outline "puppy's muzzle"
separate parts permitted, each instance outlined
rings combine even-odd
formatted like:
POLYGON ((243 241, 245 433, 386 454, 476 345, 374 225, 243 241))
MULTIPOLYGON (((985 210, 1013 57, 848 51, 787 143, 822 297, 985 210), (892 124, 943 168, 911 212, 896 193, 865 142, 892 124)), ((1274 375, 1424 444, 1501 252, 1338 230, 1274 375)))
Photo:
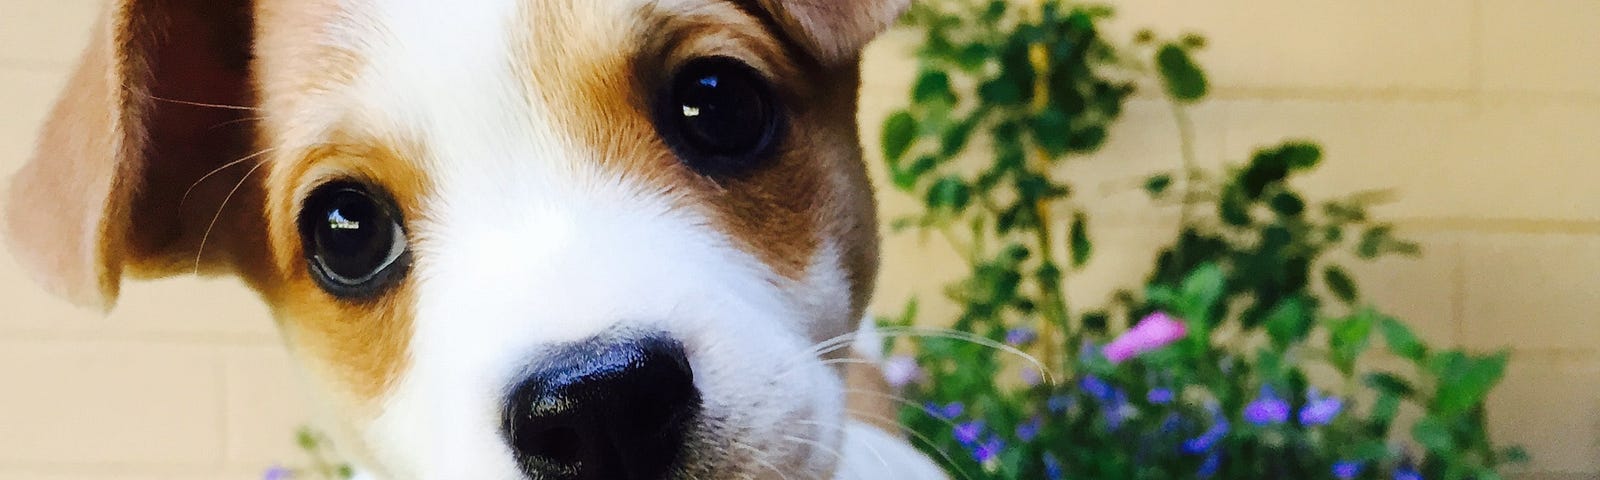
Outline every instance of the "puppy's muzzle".
POLYGON ((659 335, 632 339, 598 338, 556 349, 533 367, 521 383, 511 390, 504 416, 504 434, 523 470, 530 478, 574 480, 605 479, 632 480, 664 479, 679 461, 687 432, 701 411, 701 399, 681 343, 659 335))

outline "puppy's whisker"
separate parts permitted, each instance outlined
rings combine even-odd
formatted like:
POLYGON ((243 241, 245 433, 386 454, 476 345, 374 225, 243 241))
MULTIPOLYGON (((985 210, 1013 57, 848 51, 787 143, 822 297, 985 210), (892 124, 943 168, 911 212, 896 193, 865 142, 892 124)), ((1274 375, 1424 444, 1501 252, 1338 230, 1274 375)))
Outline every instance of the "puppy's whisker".
POLYGON ((878 421, 897 426, 900 431, 911 436, 916 440, 921 441, 954 471, 958 472, 964 480, 973 480, 969 473, 960 467, 959 463, 929 437, 921 433, 903 426, 898 420, 868 412, 845 408, 845 413, 855 417, 878 421))
POLYGON ((785 434, 780 438, 796 443, 809 446, 819 451, 833 455, 837 460, 840 467, 844 466, 846 462, 843 454, 837 449, 813 440, 785 434))
MULTIPOLYGON (((941 329, 914 327, 885 327, 876 332, 888 338, 889 337, 933 338, 962 341, 998 350, 1017 357, 1029 363, 1041 374, 1043 382, 1048 385, 1055 385, 1054 377, 1037 357, 1013 346, 971 333, 950 329, 941 329)), ((837 344, 820 349, 814 348, 815 356, 820 357, 848 346, 849 342, 836 339, 823 342, 828 343, 832 342, 837 344)))
POLYGON ((222 171, 250 160, 255 159, 272 152, 278 150, 278 147, 271 147, 254 153, 216 168, 204 175, 193 183, 185 192, 181 198, 177 208, 181 209, 186 203, 195 189, 206 180, 222 171))
MULTIPOLYGON (((821 422, 805 420, 796 420, 795 423, 803 425, 808 425, 818 427, 826 427, 842 434, 846 433, 843 425, 828 424, 821 422)), ((878 449, 869 443, 862 444, 875 456, 886 469, 892 469, 891 465, 878 449)))
POLYGON ((223 104, 218 104, 188 101, 164 98, 159 96, 149 95, 148 97, 154 100, 164 102, 176 104, 200 107, 222 109, 229 110, 258 111, 258 108, 243 106, 223 104))
POLYGON ((251 116, 222 122, 212 126, 207 130, 215 130, 219 128, 235 124, 256 121, 263 120, 267 117, 259 116, 251 116))
POLYGON ((747 451, 751 455, 750 459, 765 468, 777 474, 783 480, 789 480, 789 478, 777 467, 765 459, 765 454, 756 448, 737 440, 732 440, 732 445, 737 448, 747 451))
POLYGON ((247 172, 223 200, 219 206, 216 212, 202 237, 197 250, 194 269, 194 274, 199 276, 202 263, 203 255, 204 250, 209 239, 210 234, 225 211, 228 203, 231 199, 256 171, 268 163, 264 161, 258 163, 247 172))

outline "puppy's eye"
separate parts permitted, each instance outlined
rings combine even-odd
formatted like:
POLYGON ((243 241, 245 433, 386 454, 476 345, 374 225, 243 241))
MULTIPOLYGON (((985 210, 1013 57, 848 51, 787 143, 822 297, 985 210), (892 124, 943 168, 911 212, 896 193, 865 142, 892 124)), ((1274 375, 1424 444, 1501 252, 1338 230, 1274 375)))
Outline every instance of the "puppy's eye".
POLYGON ((682 161, 703 174, 733 174, 756 166, 769 152, 780 127, 780 108, 763 78, 748 65, 728 57, 708 57, 689 62, 673 76, 658 108, 658 130, 682 161))
POLYGON ((404 273, 408 263, 408 251, 405 237, 397 210, 387 196, 356 183, 336 182, 317 188, 305 201, 299 219, 300 233, 312 275, 325 290, 337 296, 349 298, 365 298, 380 292, 404 273))

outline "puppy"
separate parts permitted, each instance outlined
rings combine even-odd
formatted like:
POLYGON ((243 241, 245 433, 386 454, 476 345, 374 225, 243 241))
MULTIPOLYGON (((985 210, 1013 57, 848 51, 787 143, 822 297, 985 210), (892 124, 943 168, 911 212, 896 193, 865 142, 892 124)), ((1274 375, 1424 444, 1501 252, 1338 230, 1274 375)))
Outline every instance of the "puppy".
POLYGON ((19 259, 42 284, 78 303, 109 309, 124 276, 157 277, 193 272, 237 275, 268 302, 341 451, 373 479, 491 479, 942 478, 935 467, 899 439, 850 419, 842 376, 847 341, 868 300, 876 269, 875 217, 856 130, 859 49, 900 14, 906 0, 114 0, 43 133, 37 155, 14 178, 5 222, 19 259))

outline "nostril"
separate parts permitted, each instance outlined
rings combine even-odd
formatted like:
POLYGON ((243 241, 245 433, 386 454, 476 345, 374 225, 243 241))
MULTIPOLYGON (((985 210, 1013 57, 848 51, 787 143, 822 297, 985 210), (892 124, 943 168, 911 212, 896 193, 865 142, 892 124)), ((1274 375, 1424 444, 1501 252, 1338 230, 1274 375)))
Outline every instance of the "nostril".
POLYGON ((524 429, 522 434, 513 436, 513 448, 521 452, 531 452, 550 467, 563 470, 576 469, 582 462, 581 437, 577 429, 565 426, 540 429, 536 427, 524 429))
POLYGON ((652 336, 624 342, 608 339, 596 339, 556 349, 546 356, 510 394, 504 416, 504 435, 528 475, 535 478, 587 479, 660 479, 676 464, 690 423, 698 416, 701 404, 699 393, 693 383, 693 375, 682 346, 674 340, 652 336))

